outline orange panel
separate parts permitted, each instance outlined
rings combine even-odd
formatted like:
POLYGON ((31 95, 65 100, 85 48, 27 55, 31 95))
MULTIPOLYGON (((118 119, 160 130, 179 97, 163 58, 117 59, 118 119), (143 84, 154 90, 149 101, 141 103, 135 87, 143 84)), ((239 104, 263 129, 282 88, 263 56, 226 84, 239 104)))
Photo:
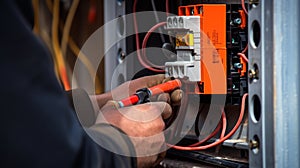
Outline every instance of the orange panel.
POLYGON ((227 94, 227 61, 226 38, 226 4, 197 4, 199 5, 180 6, 178 11, 180 16, 189 16, 193 15, 196 16, 200 16, 200 25, 202 33, 201 34, 201 80, 199 83, 203 85, 203 89, 201 92, 198 87, 195 87, 195 93, 200 94, 227 94))

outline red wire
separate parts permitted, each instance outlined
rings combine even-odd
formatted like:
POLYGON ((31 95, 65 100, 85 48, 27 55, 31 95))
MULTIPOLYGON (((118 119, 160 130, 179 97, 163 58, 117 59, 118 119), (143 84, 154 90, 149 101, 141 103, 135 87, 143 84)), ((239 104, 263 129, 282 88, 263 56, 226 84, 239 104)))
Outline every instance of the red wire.
MULTIPOLYGON (((248 15, 248 13, 245 6, 245 1, 243 0, 241 0, 242 10, 243 8, 244 12, 248 15)), ((245 53, 248 49, 248 43, 247 45, 241 53, 244 54, 245 54, 245 53)), ((248 61, 247 60, 247 62, 248 62, 248 61)))
POLYGON ((169 16, 169 0, 166 0, 166 15, 169 16))
MULTIPOLYGON (((197 146, 198 146, 202 144, 210 139, 216 135, 220 130, 222 126, 221 124, 221 120, 216 128, 209 136, 202 140, 198 142, 188 146, 192 147, 197 146)), ((225 122, 223 122, 223 127, 224 129, 224 123, 226 123, 226 117, 224 112, 224 116, 222 111, 222 121, 224 121, 225 118, 225 122)), ((226 126, 225 127, 226 129, 226 126)), ((225 135, 225 132, 224 133, 225 135)))
POLYGON ((240 53, 238 53, 239 56, 243 58, 246 62, 248 62, 248 58, 244 55, 246 54, 240 53))
POLYGON ((71 90, 71 86, 69 81, 67 72, 65 68, 66 67, 62 67, 58 69, 60 70, 59 71, 61 79, 62 82, 65 90, 67 91, 71 90))
POLYGON ((138 59, 141 64, 141 65, 150 70, 156 72, 165 72, 164 70, 156 69, 148 65, 143 59, 140 52, 140 44, 138 32, 138 28, 136 14, 135 15, 136 11, 137 1, 139 0, 136 0, 134 1, 133 10, 134 26, 135 30, 136 46, 138 59))
POLYGON ((153 32, 160 27, 166 25, 166 22, 162 22, 160 23, 159 23, 152 27, 147 33, 144 38, 142 45, 142 54, 144 61, 146 61, 148 64, 149 65, 156 68, 164 69, 166 67, 164 66, 160 66, 153 64, 149 61, 147 60, 146 51, 143 49, 146 48, 147 44, 147 42, 149 38, 152 33, 153 32))
POLYGON ((222 121, 223 125, 220 137, 220 139, 224 138, 226 131, 227 126, 227 122, 226 115, 224 109, 222 109, 222 121))
MULTIPOLYGON (((242 122, 244 115, 245 106, 247 95, 248 97, 248 93, 247 93, 243 95, 242 100, 240 115, 236 124, 232 130, 224 137, 219 139, 219 140, 207 145, 195 147, 189 147, 179 146, 167 144, 169 146, 175 149, 182 150, 204 150, 209 148, 214 147, 222 143, 234 134, 239 127, 242 122)), ((224 123, 223 124, 224 126, 224 123)))
POLYGON ((246 46, 244 49, 241 53, 244 54, 245 54, 245 53, 248 49, 248 42, 246 46))
POLYGON ((248 15, 248 13, 245 6, 245 2, 246 1, 242 0, 241 1, 242 8, 247 15, 248 15))

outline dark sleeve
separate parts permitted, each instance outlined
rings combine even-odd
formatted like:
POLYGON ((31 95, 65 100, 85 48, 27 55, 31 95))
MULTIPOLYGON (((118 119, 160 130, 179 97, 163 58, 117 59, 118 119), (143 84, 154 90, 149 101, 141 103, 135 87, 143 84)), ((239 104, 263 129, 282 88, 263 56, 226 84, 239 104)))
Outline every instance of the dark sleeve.
POLYGON ((96 118, 94 109, 91 101, 89 96, 85 90, 78 88, 66 92, 70 105, 72 108, 76 113, 77 117, 82 125, 85 127, 90 127, 95 124, 95 122, 96 118))
MULTIPOLYGON (((1 135, 0 142, 0 167, 29 167, 33 168, 82 167, 128 167, 135 166, 136 159, 116 154, 107 150, 102 146, 97 145, 94 140, 87 134, 94 134, 97 142, 108 143, 118 149, 125 150, 129 150, 126 148, 133 148, 130 140, 123 137, 119 137, 122 143, 116 141, 114 136, 105 134, 114 127, 100 125, 86 130, 81 127, 68 103, 66 96, 58 83, 53 70, 53 66, 49 54, 44 46, 33 34, 31 30, 31 26, 24 15, 22 15, 14 0, 1 0, 0 3, 0 72, 1 76, 0 89, 0 131, 1 135), (125 143, 125 148, 120 145, 125 143)), ((23 0, 29 3, 31 0, 23 0)))

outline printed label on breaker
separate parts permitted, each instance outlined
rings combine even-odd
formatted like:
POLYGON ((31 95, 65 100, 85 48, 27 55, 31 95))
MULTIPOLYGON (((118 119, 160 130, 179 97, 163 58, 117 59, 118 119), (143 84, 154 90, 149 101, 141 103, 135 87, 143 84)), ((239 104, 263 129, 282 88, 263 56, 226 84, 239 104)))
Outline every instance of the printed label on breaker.
POLYGON ((193 34, 177 34, 176 37, 176 45, 177 47, 182 46, 193 46, 194 44, 194 38, 193 34))

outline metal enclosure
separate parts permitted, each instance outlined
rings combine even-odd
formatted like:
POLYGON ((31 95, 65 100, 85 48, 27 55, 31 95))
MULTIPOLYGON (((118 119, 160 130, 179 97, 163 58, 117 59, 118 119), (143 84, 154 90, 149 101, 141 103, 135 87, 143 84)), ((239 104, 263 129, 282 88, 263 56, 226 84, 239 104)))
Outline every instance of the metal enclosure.
POLYGON ((126 54, 126 45, 125 40, 121 37, 125 36, 126 30, 126 23, 121 16, 125 15, 125 2, 122 0, 104 0, 104 24, 115 19, 116 23, 113 27, 104 27, 104 48, 109 50, 105 54, 105 91, 108 91, 122 83, 127 80, 126 71, 126 64, 121 64, 126 54), (123 39, 119 41, 118 41, 111 47, 108 45, 111 43, 105 43, 110 39, 123 39), (112 78, 116 78, 113 81, 112 78))
POLYGON ((249 162, 249 167, 299 167, 299 138, 299 101, 299 72, 300 74, 299 64, 299 1, 291 1, 279 0, 269 1, 265 0, 250 4, 249 18, 248 22, 249 26, 249 40, 250 44, 249 51, 249 76, 255 75, 249 81, 249 137, 250 141, 249 162))
POLYGON ((274 96, 272 101, 274 102, 274 117, 275 121, 274 124, 274 143, 275 147, 274 154, 275 167, 300 167, 300 147, 299 145, 300 137, 299 131, 300 127, 299 123, 300 111, 300 89, 299 85, 300 77, 300 65, 299 32, 300 28, 299 24, 300 20, 299 12, 300 2, 295 0, 275 0, 273 3, 274 9, 273 16, 274 33, 273 31, 274 38, 273 69, 274 73, 273 77, 274 87, 274 96))

